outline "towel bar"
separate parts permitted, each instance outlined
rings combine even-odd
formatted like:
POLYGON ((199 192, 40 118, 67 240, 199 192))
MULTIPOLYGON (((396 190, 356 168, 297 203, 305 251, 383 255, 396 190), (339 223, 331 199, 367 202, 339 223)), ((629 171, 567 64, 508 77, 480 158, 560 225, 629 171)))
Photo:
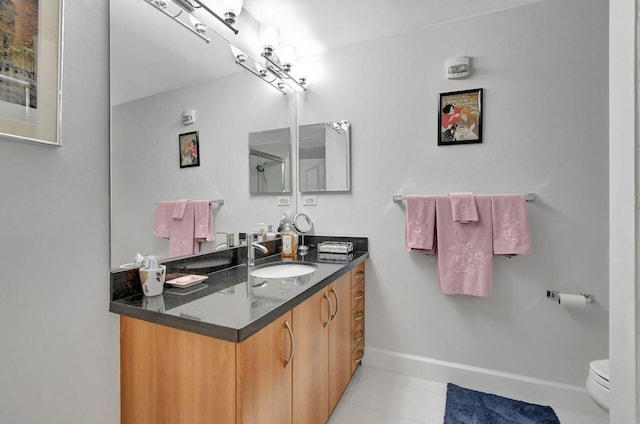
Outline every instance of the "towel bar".
MULTIPOLYGON (((526 203, 527 202, 533 202, 537 199, 537 195, 536 193, 532 193, 528 192, 530 193, 524 193, 526 203)), ((406 195, 398 194, 394 194, 392 197, 393 202, 396 203, 400 203, 405 200, 406 200, 406 195)))

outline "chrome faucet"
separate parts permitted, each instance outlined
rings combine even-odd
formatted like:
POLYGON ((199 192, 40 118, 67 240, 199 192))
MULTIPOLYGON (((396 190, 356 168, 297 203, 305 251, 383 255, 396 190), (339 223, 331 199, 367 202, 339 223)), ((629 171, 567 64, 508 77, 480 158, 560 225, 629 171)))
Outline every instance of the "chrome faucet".
POLYGON ((247 265, 248 267, 255 266, 255 249, 259 250, 265 255, 269 253, 269 250, 263 245, 256 241, 254 241, 256 234, 248 234, 248 239, 250 243, 248 244, 247 249, 248 254, 247 265))

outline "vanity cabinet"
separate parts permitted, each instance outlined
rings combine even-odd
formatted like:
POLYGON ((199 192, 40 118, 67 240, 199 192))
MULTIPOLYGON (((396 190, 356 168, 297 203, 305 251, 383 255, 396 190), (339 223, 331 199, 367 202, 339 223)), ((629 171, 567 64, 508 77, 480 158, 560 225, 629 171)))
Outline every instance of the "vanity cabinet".
POLYGON ((126 424, 193 424, 214 422, 218 424, 325 424, 346 388, 364 353, 364 266, 360 264, 242 342, 234 343, 121 315, 121 423, 126 424))
POLYGON ((236 411, 234 407, 236 398, 236 349, 233 343, 128 317, 122 316, 120 321, 121 347, 121 424, 143 424, 212 423, 211 417, 215 417, 215 422, 222 424, 236 423, 236 411))
MULTIPOLYGON (((293 331, 291 327, 292 313, 288 312, 246 340, 237 345, 236 355, 237 365, 237 397, 238 423, 249 424, 277 423, 286 424, 292 423, 291 411, 292 403, 292 358, 295 350, 293 331)), ((229 408, 235 403, 230 403, 229 408)))

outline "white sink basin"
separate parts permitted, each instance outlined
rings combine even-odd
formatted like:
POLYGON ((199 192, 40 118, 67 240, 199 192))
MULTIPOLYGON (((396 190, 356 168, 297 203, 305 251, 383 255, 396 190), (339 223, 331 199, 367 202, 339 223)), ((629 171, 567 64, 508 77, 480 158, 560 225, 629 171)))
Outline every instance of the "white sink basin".
POLYGON ((287 263, 279 263, 271 265, 265 265, 250 272, 251 276, 259 278, 286 278, 297 277, 313 273, 316 270, 317 266, 313 264, 287 263))

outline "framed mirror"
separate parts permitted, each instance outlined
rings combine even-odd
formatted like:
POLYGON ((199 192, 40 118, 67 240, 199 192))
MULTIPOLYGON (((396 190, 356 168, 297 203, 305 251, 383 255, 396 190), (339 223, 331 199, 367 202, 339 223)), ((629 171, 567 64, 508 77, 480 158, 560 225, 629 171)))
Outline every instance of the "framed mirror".
POLYGON ((299 167, 299 192, 339 192, 350 191, 350 148, 351 126, 349 121, 341 120, 299 126, 299 145, 298 149, 299 167))
POLYGON ((249 192, 252 194, 291 193, 291 129, 287 127, 278 129, 249 133, 249 192))

